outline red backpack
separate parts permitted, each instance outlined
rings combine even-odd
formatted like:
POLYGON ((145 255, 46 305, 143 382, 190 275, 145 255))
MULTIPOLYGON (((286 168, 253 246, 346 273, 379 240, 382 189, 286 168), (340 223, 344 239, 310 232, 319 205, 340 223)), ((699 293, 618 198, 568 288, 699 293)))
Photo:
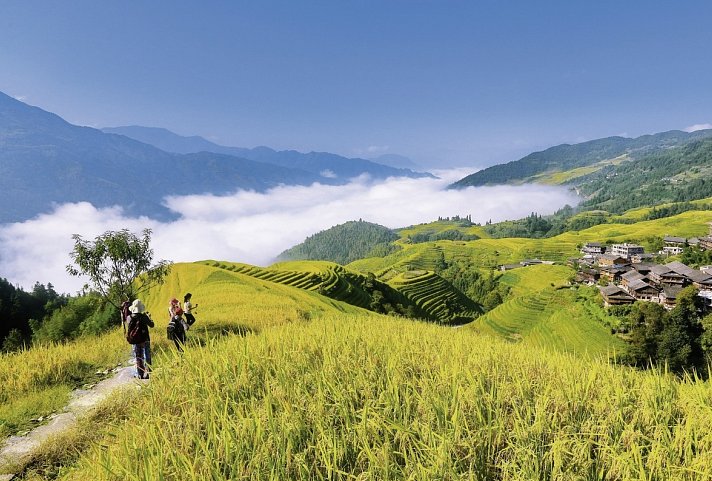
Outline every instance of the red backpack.
POLYGON ((130 314, 127 328, 126 339, 129 344, 139 344, 147 341, 149 336, 147 323, 143 320, 144 314, 140 313, 130 314))

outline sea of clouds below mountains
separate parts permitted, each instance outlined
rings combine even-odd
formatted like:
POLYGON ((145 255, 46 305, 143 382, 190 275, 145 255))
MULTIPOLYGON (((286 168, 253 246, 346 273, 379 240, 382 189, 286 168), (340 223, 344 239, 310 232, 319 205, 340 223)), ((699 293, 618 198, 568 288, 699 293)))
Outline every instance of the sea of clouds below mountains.
POLYGON ((546 216, 567 204, 574 205, 580 200, 574 193, 563 187, 535 185, 482 187, 447 191, 446 186, 472 171, 450 170, 437 172, 439 179, 392 178, 381 182, 359 177, 345 186, 281 186, 263 193, 239 191, 229 196, 196 195, 165 198, 166 205, 180 216, 177 220, 165 223, 144 217, 126 217, 120 207, 98 209, 88 203, 59 204, 50 212, 20 223, 0 225, 0 276, 29 290, 36 281, 43 283, 51 282, 59 292, 75 293, 87 280, 69 277, 65 270, 73 244, 71 235, 79 234, 89 239, 108 230, 129 229, 137 233, 146 228, 152 229, 155 259, 169 259, 175 262, 216 259, 267 266, 282 251, 301 242, 309 235, 347 221, 361 219, 394 228, 432 221, 440 216, 471 215, 473 222, 499 221, 522 218, 533 211, 546 216))

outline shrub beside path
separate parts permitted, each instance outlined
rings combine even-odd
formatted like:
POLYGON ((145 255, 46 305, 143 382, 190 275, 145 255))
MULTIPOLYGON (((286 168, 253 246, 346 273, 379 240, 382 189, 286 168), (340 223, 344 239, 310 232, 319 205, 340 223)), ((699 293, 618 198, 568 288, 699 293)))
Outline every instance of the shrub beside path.
POLYGON ((51 437, 65 432, 76 425, 78 418, 95 407, 119 388, 133 386, 138 387, 149 381, 139 380, 134 377, 135 371, 135 364, 114 368, 112 376, 99 382, 89 389, 78 389, 72 392, 70 401, 61 413, 56 413, 47 417, 48 423, 37 427, 26 434, 11 436, 0 446, 0 474, 0 481, 8 481, 14 479, 13 468, 21 466, 44 441, 51 437))

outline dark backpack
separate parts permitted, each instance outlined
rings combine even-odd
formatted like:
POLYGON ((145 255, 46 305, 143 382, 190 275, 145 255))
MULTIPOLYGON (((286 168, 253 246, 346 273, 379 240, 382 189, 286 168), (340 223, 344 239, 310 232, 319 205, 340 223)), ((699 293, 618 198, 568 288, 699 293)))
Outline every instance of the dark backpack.
POLYGON ((145 314, 139 313, 129 315, 126 337, 129 344, 139 344, 147 341, 149 336, 147 322, 144 320, 145 314))
POLYGON ((185 331, 182 322, 178 316, 174 316, 169 322, 167 328, 167 336, 169 340, 174 340, 176 339, 181 341, 185 339, 185 331))

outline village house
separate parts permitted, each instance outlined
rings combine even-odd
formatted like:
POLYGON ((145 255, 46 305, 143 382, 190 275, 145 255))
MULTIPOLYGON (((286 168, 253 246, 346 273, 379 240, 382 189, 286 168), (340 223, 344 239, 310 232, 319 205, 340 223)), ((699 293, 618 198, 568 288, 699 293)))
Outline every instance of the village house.
POLYGON ((609 252, 613 255, 623 257, 626 259, 630 260, 632 256, 644 253, 644 249, 642 246, 634 244, 622 243, 624 244, 613 244, 610 248, 609 252))
POLYGON ((712 311, 712 290, 703 290, 705 291, 700 291, 698 295, 702 300, 703 306, 703 311, 708 312, 712 311))
POLYGON ((687 240, 686 238, 670 236, 664 236, 663 241, 664 245, 660 253, 661 254, 668 256, 681 254, 687 244, 687 240))
POLYGON ((612 284, 611 286, 599 287, 599 290, 603 298, 605 307, 609 307, 615 305, 622 305, 631 304, 636 300, 621 288, 612 284))
POLYGON ((696 269, 691 268, 683 263, 675 261, 668 264, 665 266, 684 276, 699 290, 707 290, 712 289, 712 275, 696 269))
POLYGON ((523 266, 537 265, 545 263, 545 262, 539 259, 526 259, 519 262, 523 266))
POLYGON ((628 259, 617 255, 609 254, 603 254, 598 257, 597 262, 600 267, 624 266, 629 264, 628 259))
POLYGON ((590 285, 596 284, 600 278, 600 274, 598 270, 589 268, 585 268, 578 271, 575 278, 575 282, 584 283, 590 285))
POLYGON ((683 288, 679 286, 664 286, 660 292, 659 297, 659 301, 666 309, 670 309, 674 308, 677 300, 677 296, 683 288))
POLYGON ((647 276, 655 265, 656 264, 650 263, 635 263, 630 266, 635 270, 644 276, 647 276))
POLYGON ((687 244, 687 239, 682 237, 670 236, 664 236, 663 238, 663 242, 665 246, 672 246, 683 247, 687 244))
POLYGON ((660 290, 641 279, 636 279, 628 283, 627 292, 637 300, 652 302, 658 302, 660 290))
POLYGON ((631 270, 621 276, 620 285, 632 296, 637 300, 642 300, 652 302, 658 302, 659 294, 659 289, 649 284, 647 277, 646 277, 636 270, 631 270))
POLYGON ((639 272, 635 270, 632 270, 622 274, 620 284, 623 288, 627 290, 631 282, 640 280, 647 281, 647 277, 639 272))
POLYGON ((605 279, 616 284, 621 282, 622 276, 631 270, 631 267, 627 265, 616 265, 612 266, 602 267, 599 269, 600 273, 600 278, 605 279))
POLYGON ((664 265, 654 265, 647 277, 655 284, 661 287, 664 286, 676 286, 683 287, 689 283, 689 280, 683 275, 664 265))
POLYGON ((606 252, 606 246, 601 243, 597 242, 589 242, 584 245, 581 249, 581 253, 585 255, 587 254, 594 256, 602 254, 606 252))
POLYGON ((522 264, 505 264, 500 266, 500 270, 502 271, 506 271, 524 267, 522 264))
POLYGON ((649 253, 643 253, 641 254, 636 254, 632 256, 631 257, 631 262, 634 264, 645 263, 650 261, 654 259, 654 255, 649 253))

